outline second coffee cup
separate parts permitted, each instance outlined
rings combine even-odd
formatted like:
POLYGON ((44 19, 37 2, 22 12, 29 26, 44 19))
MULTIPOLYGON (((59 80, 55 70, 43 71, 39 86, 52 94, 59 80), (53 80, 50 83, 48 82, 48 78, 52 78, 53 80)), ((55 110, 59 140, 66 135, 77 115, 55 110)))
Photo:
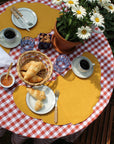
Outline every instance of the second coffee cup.
POLYGON ((16 33, 14 29, 9 27, 10 28, 5 28, 1 37, 0 38, 1 41, 4 40, 8 43, 12 43, 15 42, 16 38, 16 33))

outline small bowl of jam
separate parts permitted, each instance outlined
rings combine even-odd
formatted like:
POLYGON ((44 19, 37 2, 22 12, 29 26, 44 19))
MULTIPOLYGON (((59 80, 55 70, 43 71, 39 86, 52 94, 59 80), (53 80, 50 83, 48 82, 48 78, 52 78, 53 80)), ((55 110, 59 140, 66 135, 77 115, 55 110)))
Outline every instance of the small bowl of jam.
POLYGON ((6 78, 7 72, 6 72, 0 75, 0 85, 5 88, 9 88, 13 86, 15 82, 15 79, 14 77, 10 72, 7 78, 6 80, 6 78))

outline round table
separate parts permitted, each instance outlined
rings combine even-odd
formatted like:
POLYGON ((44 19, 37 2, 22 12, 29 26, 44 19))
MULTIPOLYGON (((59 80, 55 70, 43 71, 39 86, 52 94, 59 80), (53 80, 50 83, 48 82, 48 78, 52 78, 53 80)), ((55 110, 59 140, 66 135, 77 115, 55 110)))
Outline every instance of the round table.
MULTIPOLYGON (((99 101, 97 103, 94 108, 94 112, 84 121, 80 123, 73 125, 74 124, 60 125, 62 126, 57 125, 53 125, 46 123, 45 123, 41 120, 30 117, 18 109, 13 100, 13 96, 12 94, 14 90, 17 85, 24 85, 24 84, 18 76, 16 69, 16 66, 12 67, 11 71, 15 77, 16 81, 16 85, 15 85, 10 89, 6 90, 0 86, 0 126, 1 126, 17 134, 20 134, 24 136, 35 138, 57 138, 67 136, 72 134, 77 133, 81 130, 82 130, 92 123, 102 112, 107 105, 111 97, 114 85, 114 60, 112 52, 109 44, 103 33, 95 34, 97 33, 92 33, 92 34, 91 38, 82 45, 78 46, 78 48, 72 53, 66 55, 70 58, 71 62, 75 57, 82 55, 85 52, 89 52, 95 56, 98 60, 100 64, 101 68, 101 92, 99 101)), ((40 50, 40 51, 44 53, 49 57, 53 64, 55 59, 60 54, 53 48, 48 51, 42 50, 40 50)), ((17 60, 21 53, 20 52, 20 45, 10 51, 9 55, 17 62, 17 60)), ((12 5, 13 4, 19 2, 23 2, 20 0, 13 0, 15 1, 11 1, 7 2, 0 6, 0 10, 1 14, 7 7, 12 5)), ((46 0, 40 1, 40 0, 36 2, 40 2, 45 4, 51 7, 56 8, 51 2, 46 0)), ((34 50, 39 50, 38 48, 38 37, 36 37, 35 40, 35 45, 34 50)), ((53 72, 52 77, 52 79, 55 79, 59 74, 55 72, 53 72)), ((3 72, 7 70, 8 69, 2 68, 0 68, 0 74, 3 72)), ((37 1, 35 0, 29 0, 28 3, 32 2, 32 3, 37 1)), ((27 0, 24 1, 27 2, 27 0)))

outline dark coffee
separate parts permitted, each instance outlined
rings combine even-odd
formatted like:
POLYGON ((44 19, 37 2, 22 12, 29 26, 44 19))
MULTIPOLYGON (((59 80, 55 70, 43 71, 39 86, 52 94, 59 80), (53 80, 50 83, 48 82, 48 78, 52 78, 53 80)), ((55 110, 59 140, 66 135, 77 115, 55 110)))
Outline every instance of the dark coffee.
POLYGON ((16 35, 14 31, 10 30, 6 30, 4 33, 4 35, 7 39, 11 39, 15 37, 16 35))
POLYGON ((90 66, 88 61, 86 60, 82 60, 80 61, 80 65, 84 70, 88 70, 90 66))

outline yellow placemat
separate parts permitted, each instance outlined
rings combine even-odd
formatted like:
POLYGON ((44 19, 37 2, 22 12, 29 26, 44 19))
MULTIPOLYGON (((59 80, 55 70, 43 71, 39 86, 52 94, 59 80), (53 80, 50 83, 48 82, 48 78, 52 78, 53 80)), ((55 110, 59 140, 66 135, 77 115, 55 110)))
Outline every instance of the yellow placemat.
MULTIPOLYGON (((101 76, 101 72, 100 65, 97 60, 92 54, 88 53, 84 53, 83 55, 87 57, 93 62, 95 63, 93 75, 87 79, 81 79, 74 75, 74 74, 71 69, 64 77, 59 76, 56 81, 48 82, 47 85, 48 86, 54 90, 59 88, 60 94, 58 102, 58 123, 56 124, 61 125, 70 123, 75 124, 81 122, 88 118, 92 113, 93 112, 93 108, 99 99, 101 89, 100 82, 101 76)), ((20 86, 16 88, 13 94, 14 100, 18 108, 26 114, 34 118, 42 119, 43 121, 47 123, 54 124, 54 110, 53 110, 49 113, 45 115, 39 115, 32 113, 29 109, 26 104, 26 87, 24 86, 20 86)))
POLYGON ((22 37, 27 36, 33 37, 33 38, 37 37, 39 33, 47 33, 51 32, 52 28, 53 29, 56 22, 56 19, 59 15, 59 11, 46 5, 39 3, 32 3, 20 2, 15 4, 14 4, 8 7, 5 12, 3 12, 0 16, 0 31, 5 28, 8 27, 12 27, 16 29, 21 33, 22 37), (10 10, 14 5, 17 8, 22 8, 24 7, 29 8, 35 12, 37 16, 38 20, 36 25, 32 28, 31 29, 29 32, 25 30, 18 28, 14 25, 11 19, 11 15, 12 15, 10 10))

